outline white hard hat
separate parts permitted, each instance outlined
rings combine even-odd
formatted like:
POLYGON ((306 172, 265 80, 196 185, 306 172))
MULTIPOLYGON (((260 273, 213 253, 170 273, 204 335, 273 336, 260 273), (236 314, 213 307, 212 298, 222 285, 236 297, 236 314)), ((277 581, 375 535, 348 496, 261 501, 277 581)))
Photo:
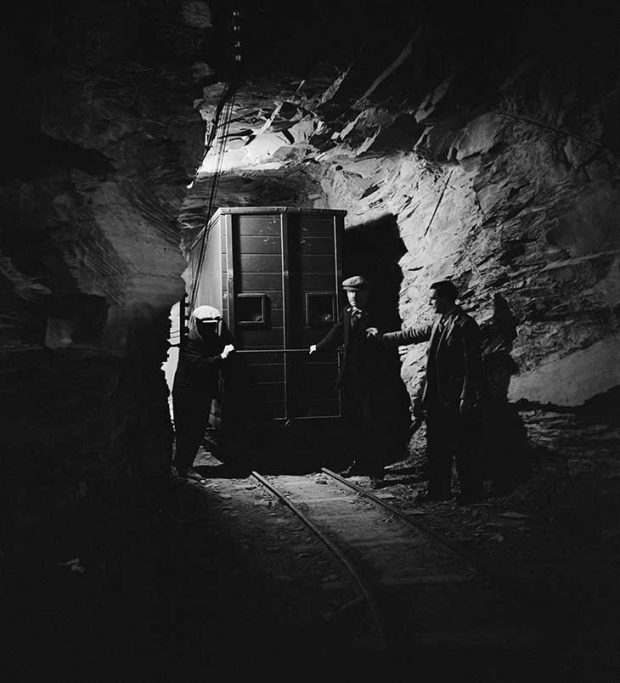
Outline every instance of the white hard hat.
POLYGON ((220 319, 221 317, 221 312, 216 308, 212 306, 204 305, 198 307, 192 312, 192 316, 197 320, 220 319))

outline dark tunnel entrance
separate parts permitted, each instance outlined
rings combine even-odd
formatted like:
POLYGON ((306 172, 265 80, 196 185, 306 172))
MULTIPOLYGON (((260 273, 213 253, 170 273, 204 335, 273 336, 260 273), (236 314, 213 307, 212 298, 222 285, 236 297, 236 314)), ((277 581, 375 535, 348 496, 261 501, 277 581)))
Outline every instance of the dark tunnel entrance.
POLYGON ((373 283, 373 298, 378 314, 377 320, 381 329, 388 330, 399 329, 402 321, 399 312, 399 296, 403 275, 398 263, 408 250, 400 236, 396 216, 388 213, 375 220, 349 227, 345 232, 343 251, 343 277, 354 275, 364 275, 373 283))

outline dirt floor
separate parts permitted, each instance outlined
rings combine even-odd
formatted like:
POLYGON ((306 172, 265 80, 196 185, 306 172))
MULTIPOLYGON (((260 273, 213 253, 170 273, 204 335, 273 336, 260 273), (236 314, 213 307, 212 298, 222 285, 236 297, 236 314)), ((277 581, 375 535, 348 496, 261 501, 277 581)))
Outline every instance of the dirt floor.
MULTIPOLYGON (((44 677, 66 681, 195 681, 212 674, 233 682, 265 677, 271 680, 352 680, 405 680, 375 648, 371 634, 364 642, 364 614, 341 570, 306 529, 254 481, 231 472, 203 453, 199 468, 208 477, 205 486, 172 479, 156 496, 140 497, 132 489, 108 502, 86 503, 78 519, 57 517, 44 523, 34 514, 11 527, 5 524, 0 562, 5 640, 2 649, 4 681, 38 681, 44 677)), ((548 657, 539 663, 540 681, 585 682, 617 681, 620 673, 620 564, 618 515, 620 480, 616 473, 617 441, 610 440, 602 451, 596 429, 590 425, 577 434, 581 448, 544 451, 540 466, 529 481, 508 496, 491 498, 474 505, 417 502, 423 487, 416 458, 392 465, 379 495, 446 536, 485 565, 511 599, 548 635, 548 657), (583 455, 588 448, 596 449, 597 459, 583 455)), ((475 680, 459 677, 459 663, 455 661, 446 677, 427 669, 424 680, 475 680)), ((499 671, 494 677, 476 680, 517 683, 518 675, 499 671)), ((36 492, 43 503, 47 492, 43 486, 36 492)))

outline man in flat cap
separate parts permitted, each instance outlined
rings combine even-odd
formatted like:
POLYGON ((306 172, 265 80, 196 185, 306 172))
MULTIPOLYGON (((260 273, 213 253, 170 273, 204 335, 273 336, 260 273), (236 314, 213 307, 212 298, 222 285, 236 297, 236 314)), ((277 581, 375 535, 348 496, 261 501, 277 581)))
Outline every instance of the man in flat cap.
POLYGON ((342 346, 344 351, 337 386, 341 393, 343 401, 343 413, 352 465, 341 474, 345 475, 362 474, 370 476, 372 488, 377 488, 383 485, 385 464, 402 459, 405 455, 409 423, 409 396, 400 375, 400 364, 396 350, 377 343, 368 337, 366 329, 377 323, 371 304, 372 285, 363 275, 356 275, 343 280, 342 286, 346 293, 349 305, 344 310, 339 321, 320 342, 310 347, 310 353, 325 351, 342 346))

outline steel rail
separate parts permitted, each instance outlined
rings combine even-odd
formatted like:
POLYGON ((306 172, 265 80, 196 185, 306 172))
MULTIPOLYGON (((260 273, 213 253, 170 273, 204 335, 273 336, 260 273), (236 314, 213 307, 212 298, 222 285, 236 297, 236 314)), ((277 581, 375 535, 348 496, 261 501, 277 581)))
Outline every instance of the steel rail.
POLYGON ((338 559, 355 581, 361 593, 366 600, 375 622, 382 649, 386 652, 390 650, 388 642, 387 631, 376 600, 372 594, 372 590, 343 552, 296 506, 280 491, 272 485, 261 475, 252 470, 251 475, 280 500, 319 538, 338 559))
POLYGON ((407 523, 407 524, 431 538, 449 550, 460 559, 468 562, 472 569, 478 573, 483 573, 488 574, 487 570, 480 566, 480 563, 468 553, 449 541, 439 533, 433 530, 424 524, 414 520, 407 514, 354 483, 347 480, 336 473, 324 467, 320 470, 330 477, 361 494, 379 506, 387 510, 407 523))

